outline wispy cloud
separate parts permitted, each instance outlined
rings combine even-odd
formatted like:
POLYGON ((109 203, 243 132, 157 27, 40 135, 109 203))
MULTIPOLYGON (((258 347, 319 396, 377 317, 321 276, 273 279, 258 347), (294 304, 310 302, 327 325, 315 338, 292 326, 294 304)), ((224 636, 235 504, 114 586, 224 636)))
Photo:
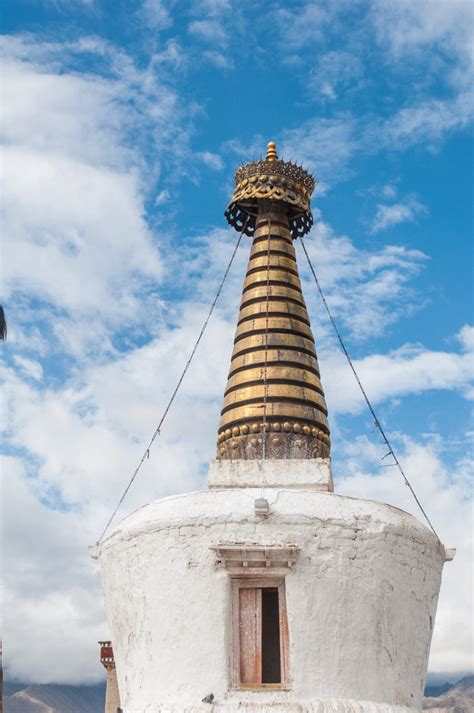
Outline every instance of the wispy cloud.
POLYGON ((377 204, 376 213, 371 226, 371 232, 376 233, 404 222, 414 222, 419 215, 427 213, 427 208, 413 196, 409 196, 405 201, 391 204, 377 204))
POLYGON ((322 40, 326 26, 330 19, 331 15, 327 8, 323 4, 310 1, 303 4, 298 10, 280 7, 275 14, 275 19, 280 32, 280 38, 283 47, 298 50, 304 47, 310 43, 314 46, 314 43, 322 40))
MULTIPOLYGON (((384 245, 377 249, 365 250, 358 248, 347 235, 338 235, 328 223, 323 220, 320 213, 315 211, 315 226, 305 244, 334 314, 343 327, 346 334, 359 343, 384 333, 404 315, 411 314, 422 306, 424 300, 410 285, 410 281, 423 270, 427 256, 420 251, 397 245, 384 245)), ((302 254, 299 267, 305 284, 305 293, 315 316, 321 313, 319 301, 316 295, 312 277, 302 254)), ((321 334, 317 341, 321 343, 321 334)))
POLYGON ((40 381, 43 376, 43 369, 40 363, 32 359, 29 359, 20 355, 14 355, 14 361, 24 375, 33 379, 36 381, 40 381))
MULTIPOLYGON (((351 10, 354 29, 341 47, 337 35, 341 30, 348 7, 344 2, 320 3, 309 1, 290 9, 281 6, 275 15, 283 38, 283 61, 295 65, 295 77, 312 97, 326 103, 346 99, 346 120, 352 127, 354 153, 372 153, 386 150, 403 151, 414 146, 420 146, 433 152, 439 151, 446 137, 456 131, 464 130, 473 120, 474 112, 471 92, 473 21, 472 3, 467 0, 448 2, 428 3, 423 0, 392 2, 374 0, 365 4, 355 3, 351 10), (382 62, 388 77, 382 111, 375 114, 370 97, 373 86, 373 64, 376 55, 376 62, 382 62), (356 107, 347 107, 347 101, 356 90, 368 90, 356 107), (314 52, 314 43, 321 46, 321 51, 314 52), (373 45, 375 50, 369 54, 367 48, 373 45)), ((312 135, 312 124, 319 120, 304 119, 298 131, 303 139, 312 135)))
POLYGON ((309 120, 297 128, 284 131, 281 137, 280 153, 286 158, 290 158, 294 161, 303 162, 310 171, 314 172, 319 181, 317 190, 324 193, 333 182, 347 178, 351 174, 350 161, 357 149, 357 140, 354 134, 355 125, 351 116, 347 114, 342 114, 334 119, 321 119, 317 118, 309 120))
MULTIPOLYGON (((282 130, 278 136, 271 137, 278 141, 279 152, 284 158, 302 162, 318 179, 317 193, 325 193, 339 182, 353 177, 355 159, 388 151, 403 152, 414 146, 436 152, 440 150, 447 137, 457 131, 465 130, 471 123, 474 117, 474 109, 470 96, 467 92, 458 95, 453 101, 432 99, 405 107, 384 118, 358 116, 348 111, 339 113, 331 119, 319 118, 307 119, 295 128, 282 130)), ((247 158, 258 156, 266 142, 261 135, 256 135, 244 145, 239 139, 227 141, 225 146, 237 155, 247 158)), ((411 197, 405 213, 407 220, 410 209, 412 216, 423 211, 423 205, 411 197)))
POLYGON ((205 20, 194 20, 189 25, 189 32, 200 39, 210 43, 210 44, 223 45, 227 44, 227 35, 225 29, 219 21, 215 19, 207 19, 205 20))
POLYGON ((419 59, 428 48, 431 52, 427 59, 432 63, 431 71, 438 72, 441 65, 455 84, 461 82, 465 87, 469 82, 469 76, 472 65, 473 15, 473 8, 470 0, 453 0, 431 3, 424 0, 398 0, 394 3, 383 0, 371 0, 368 18, 374 23, 378 43, 388 48, 390 60, 406 61, 407 57, 419 59), (453 60, 457 66, 452 65, 453 60))
MULTIPOLYGON (((431 351, 420 345, 407 344, 387 354, 372 354, 355 362, 355 366, 373 403, 378 403, 409 394, 418 394, 431 390, 443 390, 456 391, 467 399, 471 400, 474 377, 474 353, 472 349, 460 351, 431 351)), ((326 391, 333 410, 337 413, 356 413, 365 408, 365 404, 346 362, 341 354, 331 352, 320 356, 324 367, 326 391)))
POLYGON ((231 58, 216 50, 206 50, 202 55, 205 60, 219 69, 228 70, 232 69, 234 67, 234 63, 231 58))
POLYGON ((384 120, 377 120, 367 127, 366 140, 368 146, 374 141, 379 148, 384 147, 396 150, 403 150, 418 145, 425 145, 432 150, 438 150, 445 136, 455 131, 464 129, 469 125, 474 116, 474 109, 470 92, 462 92, 452 100, 430 99, 404 107, 390 117, 384 120))
POLYGON ((139 14, 143 20, 147 25, 155 30, 163 30, 168 28, 173 24, 169 9, 166 3, 162 0, 142 0, 139 14))
POLYGON ((308 87, 313 94, 322 96, 333 101, 337 99, 338 95, 341 91, 347 91, 361 80, 363 73, 363 62, 357 55, 344 51, 337 51, 333 50, 322 55, 315 66, 310 70, 308 80, 308 87))
POLYGON ((460 343, 463 350, 467 352, 474 352, 474 327, 470 325, 464 325, 458 333, 457 338, 460 343))
POLYGON ((197 154, 197 155, 202 161, 205 165, 214 170, 220 171, 224 168, 224 163, 221 157, 217 154, 208 151, 204 151, 197 154))

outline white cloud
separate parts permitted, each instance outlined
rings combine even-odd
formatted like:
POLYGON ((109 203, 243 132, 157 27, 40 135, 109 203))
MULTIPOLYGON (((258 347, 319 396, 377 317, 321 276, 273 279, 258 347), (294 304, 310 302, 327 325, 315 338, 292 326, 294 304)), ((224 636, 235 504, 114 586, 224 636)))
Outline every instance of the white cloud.
POLYGON ((429 99, 404 107, 384 121, 377 121, 368 126, 365 141, 369 145, 375 141, 379 147, 385 146, 391 149, 404 150, 412 146, 425 144, 433 151, 439 150, 440 143, 446 134, 455 131, 462 130, 472 121, 474 113, 470 92, 461 92, 452 100, 429 99))
POLYGON ((317 43, 322 41, 324 37, 324 32, 330 19, 330 13, 321 3, 313 2, 308 2, 298 10, 283 8, 277 9, 275 13, 275 19, 279 28, 283 48, 286 47, 293 49, 300 49, 309 44, 317 43))
POLYGON ((40 381, 43 377, 43 369, 40 363, 31 359, 26 358, 19 355, 14 355, 14 361, 20 369, 26 376, 31 378, 36 381, 40 381))
POLYGON ((457 337, 464 351, 469 352, 474 352, 474 327, 466 324, 461 329, 458 333, 457 337))
POLYGON ((24 470, 18 459, 5 456, 1 465, 3 476, 2 493, 2 538, 9 546, 3 548, 3 605, 9 613, 4 623, 4 664, 8 676, 27 681, 70 683, 91 683, 103 678, 98 661, 97 642, 106 632, 97 565, 90 560, 87 547, 94 542, 95 530, 94 519, 105 513, 100 506, 95 512, 95 518, 86 510, 67 512, 52 509, 40 502, 37 483, 24 470))
POLYGON ((232 8, 232 0, 196 0, 200 10, 209 14, 212 16, 219 15, 233 9, 232 8))
MULTIPOLYGON (((335 149, 335 160, 328 163, 332 155, 323 148, 319 156, 311 146, 318 143, 312 127, 318 125, 318 119, 307 121, 294 131, 296 147, 301 138, 307 155, 316 159, 311 168, 320 174, 323 189, 349 175, 347 159, 356 153, 373 153, 388 149, 399 151, 420 145, 431 151, 438 151, 443 140, 451 132, 466 130, 474 115, 471 89, 474 21, 472 3, 468 0, 445 0, 434 2, 427 0, 373 0, 365 4, 355 3, 354 12, 355 23, 343 48, 339 49, 338 35, 346 29, 348 3, 334 0, 325 3, 306 2, 296 8, 280 7, 275 14, 284 50, 282 61, 296 67, 304 85, 314 95, 331 102, 376 80, 371 64, 375 61, 389 73, 384 101, 395 97, 398 109, 383 117, 372 114, 360 117, 360 110, 341 118, 346 123, 348 131, 341 143, 343 129, 335 130, 339 119, 331 119, 333 131, 329 138, 335 149), (350 156, 341 155, 341 150, 348 147, 347 134, 350 138, 350 156), (339 166, 336 158, 344 158, 339 166)), ((327 139, 323 131, 322 142, 327 139)))
POLYGON ((213 19, 207 19, 205 20, 195 20, 190 23, 188 29, 191 34, 202 40, 211 43, 209 44, 223 45, 227 44, 227 33, 220 21, 213 19))
POLYGON ((224 163, 220 155, 208 151, 204 151, 197 154, 204 164, 210 168, 219 171, 223 169, 224 163))
MULTIPOLYGON (((346 333, 359 342, 383 333, 404 314, 410 313, 422 306, 423 300, 408 285, 410 279, 420 272, 427 258, 423 253, 400 246, 383 246, 380 250, 366 251, 358 249, 347 236, 338 236, 327 223, 320 219, 320 213, 316 211, 315 216, 316 222, 306 242, 306 247, 334 315, 346 333)), ((301 254, 300 263, 300 272, 305 282, 304 291, 313 315, 321 315, 321 307, 312 277, 309 273, 305 258, 301 254)), ((316 325, 319 332, 318 343, 324 347, 326 342, 321 342, 321 329, 325 338, 326 330, 324 323, 316 325)))
POLYGON ((445 0, 434 2, 427 0, 372 0, 369 15, 375 29, 376 41, 384 51, 387 63, 404 73, 422 73, 424 82, 436 84, 443 83, 452 96, 442 98, 427 97, 412 101, 383 123, 378 134, 378 140, 383 145, 396 149, 405 149, 413 145, 426 144, 430 150, 437 151, 445 134, 454 131, 463 130, 474 118, 471 87, 473 66, 474 21, 473 6, 471 0, 445 0))
POLYGON ((158 206, 162 205, 170 200, 171 194, 166 188, 158 193, 155 199, 155 205, 158 206))
MULTIPOLYGON (((2 224, 4 240, 3 298, 9 311, 12 342, 19 344, 25 327, 34 330, 35 310, 41 309, 44 330, 46 321, 50 335, 75 354, 91 350, 97 353, 113 350, 110 335, 115 326, 122 325, 125 313, 129 330, 145 319, 147 302, 157 301, 153 294, 162 276, 162 264, 157 242, 144 220, 146 192, 159 176, 161 160, 172 155, 177 167, 181 161, 200 160, 189 151, 189 139, 178 95, 158 79, 159 58, 150 69, 138 70, 128 56, 98 38, 83 38, 65 45, 36 42, 31 38, 4 38, 3 107, 2 136, 4 142, 2 224), (108 77, 62 68, 64 63, 72 64, 85 53, 106 66, 108 77), (141 140, 154 151, 141 152, 142 144, 135 142, 138 129, 141 140), (151 158, 145 166, 143 155, 151 158), (24 309, 25 300, 30 301, 28 309, 24 309), (16 301, 8 303, 14 293, 16 301)), ((171 195, 164 187, 160 196, 171 195)))
POLYGON ((1 46, 8 72, 4 73, 6 98, 4 131, 6 140, 15 144, 24 143, 36 148, 63 152, 91 163, 111 167, 144 169, 144 159, 150 176, 155 180, 160 170, 160 159, 172 156, 177 163, 183 159, 189 162, 189 121, 198 108, 188 102, 184 103, 169 82, 163 66, 170 64, 175 67, 180 64, 181 48, 175 40, 170 40, 161 51, 153 53, 147 66, 140 67, 130 55, 98 37, 83 36, 74 41, 53 43, 37 41, 30 36, 9 36, 2 39, 1 46), (97 70, 93 72, 84 69, 84 58, 97 70), (32 131, 32 120, 37 121, 38 131, 32 131), (146 153, 143 148, 154 146, 155 151, 146 153))
MULTIPOLYGON (((374 23, 377 39, 380 45, 388 48, 391 59, 404 60, 407 55, 412 56, 428 49, 437 51, 437 61, 447 56, 455 59, 459 65, 454 75, 459 78, 458 70, 462 68, 462 83, 470 82, 468 78, 469 69, 472 65, 473 17, 473 8, 470 0, 441 0, 435 3, 428 0, 372 0, 369 16, 374 23)), ((435 64, 436 69, 440 65, 435 64)))
POLYGON ((4 197, 4 299, 8 300, 12 293, 20 291, 61 306, 69 311, 99 311, 118 318, 126 308, 132 315, 138 308, 134 301, 134 292, 139 289, 133 278, 139 274, 142 280, 158 280, 162 274, 161 261, 142 216, 142 201, 135 176, 90 165, 57 153, 47 153, 20 146, 4 149, 5 192, 4 197))
POLYGON ((172 24, 172 20, 167 5, 161 0, 142 0, 142 4, 140 10, 140 14, 146 24, 155 30, 163 30, 169 28, 172 24))
POLYGON ((188 23, 187 32, 196 42, 193 54, 195 63, 203 61, 218 69, 226 71, 234 68, 234 60, 236 56, 235 49, 238 45, 237 55, 241 53, 240 45, 234 43, 242 38, 242 33, 245 22, 243 8, 237 3, 233 3, 229 0, 195 0, 192 4, 191 14, 194 18, 188 23))
POLYGON ((28 146, 31 150, 58 155, 66 154, 72 159, 111 167, 124 166, 131 157, 119 143, 120 133, 120 87, 114 82, 108 82, 99 77, 58 73, 32 60, 28 62, 27 47, 21 45, 18 49, 12 41, 3 40, 7 57, 3 66, 2 136, 4 142, 9 146, 28 146), (104 122, 106 116, 111 118, 104 122))
MULTIPOLYGON (((418 394, 431 390, 442 390, 457 391, 466 398, 470 398, 474 373, 474 351, 453 352, 431 351, 419 345, 405 345, 386 354, 373 354, 361 359, 354 360, 354 364, 370 400, 375 404, 410 394, 418 394)), ((343 355, 335 352, 321 352, 320 359, 325 376, 324 382, 327 399, 333 413, 360 413, 365 407, 365 403, 352 374, 343 355)))
MULTIPOLYGON (((351 164, 355 157, 386 151, 404 151, 414 146, 423 147, 432 152, 437 152, 448 135, 454 132, 465 130, 470 124, 474 116, 474 110, 470 92, 465 91, 459 93, 452 99, 427 99, 408 104, 386 118, 358 117, 349 112, 339 113, 332 119, 318 118, 308 119, 296 128, 281 131, 279 136, 272 136, 278 143, 279 155, 287 160, 291 159, 305 165, 318 179, 316 193, 324 194, 337 183, 351 178, 354 171, 351 164)), ((265 145, 265 140, 261 135, 257 135, 244 145, 238 140, 227 141, 226 146, 240 156, 245 156, 245 160, 260 155, 265 145)), ((335 87, 321 77, 321 91, 331 99, 336 97, 335 87)), ((412 196, 410 200, 413 213, 424 209, 412 196)))
POLYGON ((340 91, 347 91, 359 81, 363 75, 364 70, 362 61, 358 56, 346 51, 331 51, 324 54, 320 57, 316 66, 310 71, 308 79, 308 85, 312 93, 316 95, 320 94, 332 101, 336 100, 340 91))
POLYGON ((397 190, 396 186, 395 186, 388 184, 382 188, 382 194, 385 199, 393 199, 395 198, 397 194, 397 190))
POLYGON ((220 52, 213 50, 210 50, 203 52, 202 56, 211 64, 220 69, 227 70, 231 69, 234 65, 231 59, 225 56, 220 52))
POLYGON ((238 157, 239 161, 244 161, 255 160, 262 155, 262 153, 266 146, 269 139, 260 134, 256 134, 248 141, 244 142, 240 139, 235 137, 227 140, 222 147, 222 154, 231 153, 238 157))
POLYGON ((319 181, 316 192, 324 193, 331 184, 349 177, 350 173, 349 163, 357 149, 357 144, 354 134, 354 122, 349 115, 344 114, 334 119, 321 119, 317 118, 309 120, 296 129, 287 130, 282 133, 279 153, 286 159, 291 159, 299 163, 304 162, 305 167, 314 172, 319 181))
POLYGON ((400 202, 388 205, 384 204, 377 204, 376 214, 373 220, 370 232, 375 233, 401 223, 406 222, 414 222, 417 216, 427 212, 427 208, 413 196, 409 196, 404 202, 400 202))
MULTIPOLYGON (((291 158, 303 164, 318 177, 317 192, 324 193, 338 182, 346 180, 353 175, 352 160, 360 155, 368 155, 385 151, 404 151, 413 146, 425 147, 432 152, 438 152, 447 135, 456 131, 462 131, 470 124, 474 116, 474 111, 470 92, 460 92, 454 99, 428 99, 409 104, 386 118, 358 117, 349 112, 341 113, 330 119, 315 118, 307 120, 296 128, 282 131, 276 139, 280 139, 279 153, 286 159, 291 158)), ((253 148, 253 154, 260 154, 265 143, 261 136, 254 136, 246 148, 253 148)), ((335 89, 321 77, 322 88, 330 98, 336 95, 335 89)), ((236 140, 235 145, 243 151, 244 147, 236 140)), ((246 154, 247 161, 252 152, 246 154)))
POLYGON ((160 72, 164 69, 168 70, 170 67, 173 71, 185 69, 188 67, 188 57, 186 52, 176 39, 173 38, 168 40, 164 48, 160 51, 154 52, 150 60, 150 67, 155 69, 156 72, 160 72))

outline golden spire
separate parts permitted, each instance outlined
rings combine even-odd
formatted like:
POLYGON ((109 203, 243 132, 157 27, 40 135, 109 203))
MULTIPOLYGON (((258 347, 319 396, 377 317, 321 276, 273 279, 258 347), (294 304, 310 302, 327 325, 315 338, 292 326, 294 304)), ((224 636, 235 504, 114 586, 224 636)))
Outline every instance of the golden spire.
POLYGON ((243 292, 230 369, 218 431, 218 459, 295 458, 329 457, 330 444, 326 405, 321 383, 314 341, 302 292, 292 239, 309 231, 312 224, 310 196, 314 188, 314 179, 300 167, 278 159, 275 142, 269 142, 266 159, 239 167, 235 177, 235 190, 226 212, 227 221, 238 230, 254 237, 243 292))

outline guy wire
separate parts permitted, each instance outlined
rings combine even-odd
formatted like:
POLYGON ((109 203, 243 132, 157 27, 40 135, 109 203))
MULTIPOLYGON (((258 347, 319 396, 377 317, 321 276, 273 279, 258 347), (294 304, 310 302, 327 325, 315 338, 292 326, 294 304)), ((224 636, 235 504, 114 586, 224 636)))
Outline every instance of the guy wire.
POLYGON ((374 420, 374 425, 379 431, 388 449, 387 456, 391 455, 394 461, 393 465, 397 467, 403 477, 405 484, 411 492, 418 506, 438 541, 441 542, 437 533, 408 479, 380 422, 377 417, 356 370, 333 317, 312 264, 302 236, 301 237, 301 244, 322 301, 343 352, 353 373, 365 401, 374 420))
POLYGON ((138 474, 145 460, 149 458, 151 448, 153 444, 160 432, 167 415, 187 372, 206 329, 232 265, 249 220, 247 216, 235 246, 229 262, 203 325, 189 357, 173 392, 162 415, 158 425, 153 434, 151 439, 119 501, 107 523, 97 543, 99 545, 114 519, 131 486, 138 474))

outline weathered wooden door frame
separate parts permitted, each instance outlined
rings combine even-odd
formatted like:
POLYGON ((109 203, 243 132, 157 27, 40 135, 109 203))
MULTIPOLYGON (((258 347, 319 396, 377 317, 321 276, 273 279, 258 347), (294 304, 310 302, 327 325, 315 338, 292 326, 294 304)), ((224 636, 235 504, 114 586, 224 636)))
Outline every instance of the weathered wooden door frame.
POLYGON ((230 576, 231 592, 232 645, 232 657, 230 675, 232 688, 269 689, 284 689, 289 687, 289 639, 285 587, 285 577, 230 576), (240 590, 248 588, 260 589, 265 588, 274 588, 278 589, 279 612, 281 683, 261 683, 261 663, 259 669, 260 682, 245 684, 241 684, 240 633, 240 590))

